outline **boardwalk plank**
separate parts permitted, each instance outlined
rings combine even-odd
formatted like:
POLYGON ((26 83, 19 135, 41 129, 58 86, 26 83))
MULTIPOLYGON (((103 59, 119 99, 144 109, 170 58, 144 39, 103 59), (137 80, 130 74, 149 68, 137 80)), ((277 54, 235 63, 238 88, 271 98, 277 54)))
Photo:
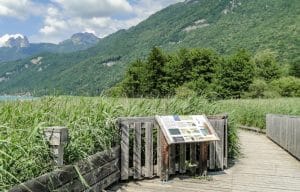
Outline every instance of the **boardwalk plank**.
MULTIPOLYGON (((126 191, 139 191, 152 192, 156 191, 173 192, 191 191, 192 192, 208 192, 212 191, 227 192, 239 192, 243 191, 248 192, 252 191, 281 192, 300 192, 300 162, 276 144, 263 135, 246 131, 240 131, 239 133, 241 145, 241 151, 242 155, 233 167, 220 172, 214 173, 211 176, 211 180, 175 177, 167 183, 161 183, 159 179, 147 180, 122 185, 115 190, 126 191)), ((300 135, 300 131, 296 133, 300 135)))

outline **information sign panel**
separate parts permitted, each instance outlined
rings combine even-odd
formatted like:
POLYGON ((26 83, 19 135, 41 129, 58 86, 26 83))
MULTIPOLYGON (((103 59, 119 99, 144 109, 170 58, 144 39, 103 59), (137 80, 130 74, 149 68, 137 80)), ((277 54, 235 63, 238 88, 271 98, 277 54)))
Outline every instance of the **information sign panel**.
POLYGON ((216 133, 214 129, 210 123, 205 115, 196 115, 182 116, 174 115, 172 116, 156 116, 156 120, 158 123, 167 140, 168 144, 183 143, 193 143, 200 142, 213 141, 220 140, 216 133))

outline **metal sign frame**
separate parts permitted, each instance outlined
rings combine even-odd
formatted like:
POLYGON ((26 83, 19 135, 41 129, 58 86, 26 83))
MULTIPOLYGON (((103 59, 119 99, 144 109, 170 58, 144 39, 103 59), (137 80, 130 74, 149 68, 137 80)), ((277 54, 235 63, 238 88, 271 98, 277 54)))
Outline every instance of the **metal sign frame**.
POLYGON ((171 144, 190 143, 194 143, 214 141, 220 140, 215 130, 205 115, 188 115, 184 116, 174 115, 168 116, 154 116, 161 129, 169 145, 171 144))

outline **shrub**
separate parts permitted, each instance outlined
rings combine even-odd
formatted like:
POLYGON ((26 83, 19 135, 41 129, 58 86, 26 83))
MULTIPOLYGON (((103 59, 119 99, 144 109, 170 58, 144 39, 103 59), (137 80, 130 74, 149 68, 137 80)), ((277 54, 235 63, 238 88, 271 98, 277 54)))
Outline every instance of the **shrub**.
POLYGON ((177 88, 176 87, 175 93, 176 91, 176 96, 177 98, 181 98, 184 99, 182 98, 194 97, 196 96, 196 92, 191 89, 186 85, 182 85, 184 86, 181 86, 177 88))
POLYGON ((291 77, 291 76, 289 77, 283 77, 279 79, 275 80, 271 82, 272 89, 276 90, 281 96, 286 97, 300 97, 300 79, 295 77, 291 77))

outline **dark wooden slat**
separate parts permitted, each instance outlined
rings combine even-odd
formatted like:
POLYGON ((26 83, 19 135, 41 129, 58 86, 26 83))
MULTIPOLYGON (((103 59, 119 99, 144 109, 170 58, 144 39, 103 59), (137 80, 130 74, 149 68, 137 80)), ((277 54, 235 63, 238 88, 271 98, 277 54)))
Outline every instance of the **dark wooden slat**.
POLYGON ((120 171, 117 171, 113 173, 93 186, 92 186, 88 189, 84 191, 86 192, 96 192, 103 191, 103 190, 119 180, 120 176, 120 171))
POLYGON ((138 122, 134 123, 135 127, 134 132, 135 136, 134 137, 134 142, 133 157, 134 175, 134 179, 141 179, 142 170, 141 161, 141 122, 138 122))
POLYGON ((153 141, 153 123, 146 123, 145 138, 145 166, 146 168, 145 177, 150 178, 154 177, 153 176, 153 141))
POLYGON ((130 124, 138 122, 144 122, 142 123, 150 122, 154 123, 155 121, 155 117, 120 117, 119 119, 118 117, 118 122, 125 124, 130 124))
POLYGON ((129 163, 129 125, 127 124, 121 123, 121 180, 126 180, 128 179, 129 163))
MULTIPOLYGON (((16 186, 9 190, 11 192, 44 191, 52 191, 72 181, 78 177, 77 171, 75 169, 73 165, 69 165, 62 168, 62 169, 51 172, 16 186)), ((85 174, 104 165, 109 162, 119 158, 120 147, 116 147, 112 149, 100 152, 85 159, 75 164, 75 165, 81 174, 85 174)))
POLYGON ((179 170, 180 173, 186 173, 186 161, 185 163, 186 159, 186 144, 179 144, 180 146, 180 153, 179 151, 180 155, 179 170))
MULTIPOLYGON (((134 175, 134 171, 133 167, 131 168, 129 168, 129 177, 134 175)), ((153 174, 156 175, 157 175, 157 165, 155 165, 153 166, 154 170, 153 168, 153 174)), ((145 173, 146 171, 146 167, 144 166, 142 166, 142 173, 145 173)))
POLYGON ((170 145, 169 158, 170 156, 169 161, 169 174, 175 174, 176 172, 176 146, 177 145, 174 144, 170 145))
POLYGON ((197 144, 194 143, 190 144, 190 162, 192 165, 191 169, 193 169, 190 171, 195 172, 196 167, 197 169, 196 162, 197 164, 196 157, 196 145, 197 144))
MULTIPOLYGON (((161 176, 162 161, 161 158, 161 137, 162 133, 159 128, 157 131, 157 176, 161 176)), ((156 127, 158 127, 157 123, 156 125, 155 123, 156 127)))
POLYGON ((228 118, 228 114, 223 114, 219 115, 208 115, 207 117, 209 120, 214 119, 227 119, 228 118))
POLYGON ((163 133, 160 133, 161 141, 161 172, 160 177, 162 181, 168 181, 169 174, 168 169, 169 171, 169 146, 167 141, 163 133))
POLYGON ((216 128, 216 133, 217 133, 220 139, 219 141, 216 141, 216 168, 219 169, 223 170, 224 168, 224 129, 225 127, 224 120, 217 120, 215 130, 216 128))
POLYGON ((216 141, 214 141, 210 143, 209 146, 209 169, 214 170, 216 167, 216 141))
POLYGON ((200 148, 200 152, 199 173, 201 175, 206 175, 207 173, 207 168, 208 152, 208 148, 209 144, 206 142, 202 142, 202 144, 201 142, 199 146, 200 148))
MULTIPOLYGON (((216 169, 216 145, 217 145, 216 141, 209 143, 209 168, 212 170, 216 169)), ((218 119, 214 118, 210 118, 209 120, 211 124, 215 129, 216 131, 218 125, 217 123, 220 119, 223 120, 222 118, 218 119)))
POLYGON ((224 120, 224 125, 225 123, 224 128, 224 149, 225 147, 224 152, 224 168, 228 168, 228 115, 224 120))
MULTIPOLYGON (((81 175, 78 178, 57 189, 55 189, 56 192, 73 191, 82 191, 87 189, 104 179, 108 176, 115 172, 119 171, 119 161, 118 159, 109 163, 84 175, 80 174, 82 173, 77 173, 77 175, 81 175)), ((120 178, 115 178, 118 179, 120 178)))

